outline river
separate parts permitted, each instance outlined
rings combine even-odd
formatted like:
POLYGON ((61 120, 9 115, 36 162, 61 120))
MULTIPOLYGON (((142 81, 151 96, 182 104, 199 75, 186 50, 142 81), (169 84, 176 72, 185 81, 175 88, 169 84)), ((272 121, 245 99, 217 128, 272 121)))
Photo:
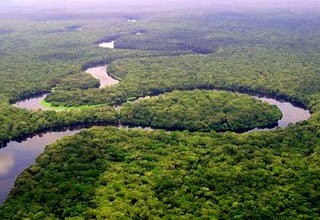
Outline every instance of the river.
POLYGON ((103 88, 107 86, 111 86, 119 83, 119 81, 113 78, 109 75, 108 76, 107 69, 107 65, 102 65, 104 66, 100 66, 87 69, 86 72, 93 76, 95 78, 99 80, 100 82, 100 88, 103 88))
MULTIPOLYGON (((263 131, 275 129, 278 126, 284 128, 291 124, 295 124, 295 123, 309 119, 311 115, 309 110, 296 106, 289 102, 267 97, 250 95, 250 96, 272 105, 276 105, 281 111, 283 116, 278 122, 278 125, 272 128, 257 128, 250 131, 263 131)), ((111 86, 120 82, 112 77, 107 73, 107 65, 102 65, 95 67, 89 68, 85 71, 90 74, 95 78, 99 79, 100 83, 100 88, 103 88, 107 86, 111 86)), ((41 105, 41 101, 43 101, 48 94, 43 94, 43 95, 24 100, 18 102, 14 104, 14 106, 31 110, 38 110, 36 109, 48 110, 47 108, 41 105)), ((141 97, 137 101, 150 97, 151 96, 141 97)))
MULTIPOLYGON (((56 132, 49 132, 29 138, 19 143, 14 141, 8 143, 5 148, 0 149, 0 204, 4 201, 10 191, 13 187, 16 179, 20 173, 34 163, 35 159, 43 152, 46 145, 50 144, 63 137, 73 135, 81 131, 80 129, 72 130, 68 129, 68 130, 56 132)), ((279 101, 275 99, 263 97, 251 96, 253 97, 270 104, 275 105, 281 110, 283 115, 282 119, 278 121, 278 126, 283 128, 287 127, 291 123, 296 123, 300 121, 307 120, 311 115, 308 110, 295 106, 288 102, 279 101)), ((28 109, 34 109, 39 107, 41 100, 45 98, 46 94, 38 97, 29 99, 22 102, 16 106, 25 107, 28 109)), ((263 131, 275 129, 275 127, 271 128, 256 128, 248 132, 257 131, 263 131)), ((106 66, 102 66, 101 67, 91 68, 105 72, 106 66)))
POLYGON ((16 179, 20 174, 24 170, 34 163, 36 158, 44 151, 44 147, 66 136, 70 136, 80 132, 80 129, 73 130, 67 129, 63 131, 49 132, 29 138, 19 143, 15 141, 9 142, 5 147, 0 149, 0 204, 5 200, 8 194, 13 187, 16 179))
MULTIPOLYGON (((120 82, 119 81, 111 77, 107 72, 107 65, 103 65, 101 66, 93 67, 88 69, 84 71, 100 81, 100 88, 103 88, 107 86, 111 86, 116 84, 120 82)), ((45 110, 49 110, 49 108, 47 108, 40 103, 45 99, 48 94, 44 94, 42 95, 23 100, 20 101, 14 104, 13 105, 20 108, 24 108, 30 110, 39 110, 37 109, 45 110)))
MULTIPOLYGON (((311 116, 311 114, 309 110, 299 107, 296 106, 289 102, 281 101, 272 98, 262 97, 252 96, 260 100, 268 103, 271 105, 276 105, 281 111, 283 116, 282 117, 278 122, 278 127, 284 128, 288 126, 290 124, 295 124, 295 123, 309 119, 311 116)), ((250 131, 263 131, 276 129, 274 128, 257 128, 250 131)))
MULTIPOLYGON (((9 192, 13 187, 15 180, 22 171, 30 166, 35 160, 44 150, 45 146, 61 138, 78 133, 80 129, 68 130, 56 132, 48 132, 41 135, 37 135, 20 143, 16 142, 9 142, 5 148, 0 149, 0 205, 7 196, 9 192)), ((287 127, 291 122, 293 124, 301 121, 309 119, 311 115, 309 110, 294 105, 289 102, 277 100, 272 98, 253 96, 251 96, 260 100, 276 106, 281 110, 283 117, 278 122, 278 126, 283 128, 287 127)), ((94 77, 100 80, 101 84, 101 88, 113 85, 119 82, 108 75, 106 71, 107 67, 108 66, 104 65, 87 69, 86 71, 94 77)), ((46 94, 40 96, 21 101, 15 104, 15 106, 32 110, 39 109, 46 109, 39 103, 48 95, 46 94)), ((247 132, 258 131, 263 131, 275 129, 276 127, 271 128, 257 128, 247 132)), ((149 96, 138 99, 140 100, 149 97, 149 96)))
POLYGON ((44 94, 42 95, 30 98, 23 100, 20 101, 12 105, 21 108, 27 109, 30 110, 39 110, 37 109, 45 110, 49 110, 40 103, 45 99, 48 94, 44 94))

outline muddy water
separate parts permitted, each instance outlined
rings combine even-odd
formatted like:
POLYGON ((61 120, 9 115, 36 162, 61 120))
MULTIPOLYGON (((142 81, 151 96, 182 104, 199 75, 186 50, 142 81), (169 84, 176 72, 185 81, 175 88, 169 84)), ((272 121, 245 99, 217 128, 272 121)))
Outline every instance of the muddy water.
MULTIPOLYGON (((92 76, 100 81, 100 88, 103 88, 107 86, 111 86, 119 83, 119 81, 113 78, 107 74, 107 65, 102 65, 104 66, 99 66, 88 69, 84 71, 86 72, 92 75, 92 76)), ((44 110, 48 110, 49 109, 41 105, 41 102, 45 99, 48 94, 44 94, 42 95, 20 101, 12 105, 20 108, 24 108, 30 110, 37 110, 39 109, 44 110)))
POLYGON ((41 105, 41 101, 43 101, 46 97, 49 94, 43 94, 43 95, 32 98, 26 99, 18 102, 13 105, 14 106, 21 108, 24 108, 30 110, 37 110, 39 109, 44 110, 48 110, 43 106, 41 105))
POLYGON ((100 88, 103 88, 107 86, 111 86, 119 83, 119 81, 113 78, 107 74, 107 65, 103 65, 105 66, 100 66, 87 69, 85 72, 86 72, 92 75, 92 76, 100 81, 100 88))

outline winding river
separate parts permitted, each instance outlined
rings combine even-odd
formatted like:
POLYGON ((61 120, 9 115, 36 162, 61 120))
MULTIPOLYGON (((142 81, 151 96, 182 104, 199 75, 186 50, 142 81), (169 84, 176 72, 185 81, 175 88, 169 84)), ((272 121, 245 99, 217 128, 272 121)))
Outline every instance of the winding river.
POLYGON ((86 72, 92 75, 92 76, 100 81, 100 88, 103 88, 107 86, 111 86, 119 83, 119 81, 113 78, 109 75, 108 76, 107 69, 107 65, 102 65, 104 66, 101 66, 90 68, 85 71, 86 72))
MULTIPOLYGON (((296 106, 289 102, 273 99, 275 98, 261 97, 252 95, 250 96, 260 100, 268 103, 272 105, 276 105, 282 112, 283 116, 278 122, 278 126, 282 128, 287 127, 290 123, 295 124, 295 123, 309 119, 311 115, 309 110, 296 106)), ((102 65, 95 67, 89 68, 84 71, 92 75, 92 76, 100 81, 100 88, 103 88, 107 86, 111 86, 120 82, 112 77, 107 73, 107 65, 102 65)), ((38 110, 36 109, 49 110, 41 105, 41 101, 43 101, 48 94, 43 94, 43 95, 28 99, 20 101, 14 104, 14 106, 31 110, 38 110)), ((276 127, 269 129, 270 128, 265 129, 257 128, 253 131, 263 131, 275 129, 276 127)), ((148 97, 143 97, 138 99, 138 101, 149 97, 151 96, 146 96, 148 97)))
MULTIPOLYGON (((284 128, 288 126, 290 124, 294 124, 308 119, 312 116, 309 110, 299 107, 296 106, 289 102, 281 101, 272 98, 262 97, 252 96, 260 100, 268 103, 272 105, 276 105, 281 111, 283 116, 282 117, 278 122, 278 127, 284 128)), ((263 131, 272 130, 276 128, 277 127, 273 128, 257 128, 250 131, 248 132, 255 131, 263 131)))
POLYGON ((12 105, 20 108, 24 108, 30 110, 37 110, 39 109, 44 110, 48 110, 47 108, 42 105, 41 106, 41 101, 43 101, 46 97, 49 94, 45 94, 31 98, 20 101, 12 105))
MULTIPOLYGON (((14 185, 15 180, 22 171, 34 163, 35 159, 43 152, 46 145, 50 144, 63 137, 73 135, 81 131, 79 128, 75 130, 67 129, 63 131, 49 132, 29 138, 19 143, 14 141, 8 143, 5 148, 0 149, 0 204, 3 202, 14 185)), ((283 128, 287 127, 290 123, 294 124, 300 121, 307 120, 311 115, 309 111, 300 107, 295 106, 289 102, 282 101, 271 98, 264 97, 252 96, 253 97, 270 104, 275 105, 281 110, 283 115, 282 119, 278 121, 278 126, 283 128)), ((106 71, 107 67, 108 66, 104 65, 87 69, 86 72, 90 74, 94 77, 100 80, 101 88, 113 85, 119 82, 108 75, 106 71)), ((13 105, 21 108, 25 108, 30 110, 43 109, 47 109, 41 105, 41 101, 48 95, 46 94, 40 96, 21 101, 13 105)), ((257 128, 247 132, 258 131, 263 131, 275 129, 276 127, 271 128, 263 128, 265 129, 257 128)))
MULTIPOLYGON (((107 74, 107 65, 103 65, 101 66, 93 67, 88 69, 84 71, 100 81, 100 88, 103 88, 107 86, 111 86, 116 84, 120 82, 107 74)), ((45 99, 48 94, 42 94, 44 95, 34 97, 32 98, 23 100, 18 102, 13 105, 20 108, 24 108, 30 110, 39 110, 37 109, 46 110, 50 110, 41 104, 41 102, 45 99)))

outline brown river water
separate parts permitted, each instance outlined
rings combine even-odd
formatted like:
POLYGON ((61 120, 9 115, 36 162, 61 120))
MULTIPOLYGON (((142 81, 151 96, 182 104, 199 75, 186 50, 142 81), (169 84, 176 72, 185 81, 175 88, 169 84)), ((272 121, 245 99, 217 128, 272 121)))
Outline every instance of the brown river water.
MULTIPOLYGON (((100 81, 100 88, 103 88, 107 86, 111 86, 116 84, 120 82, 107 74, 107 65, 101 65, 103 66, 99 66, 88 69, 84 71, 100 81)), ((23 100, 18 102, 14 104, 14 106, 31 110, 35 110, 39 109, 43 110, 47 110, 49 109, 41 105, 41 101, 45 99, 48 94, 43 94, 43 95, 23 100)))

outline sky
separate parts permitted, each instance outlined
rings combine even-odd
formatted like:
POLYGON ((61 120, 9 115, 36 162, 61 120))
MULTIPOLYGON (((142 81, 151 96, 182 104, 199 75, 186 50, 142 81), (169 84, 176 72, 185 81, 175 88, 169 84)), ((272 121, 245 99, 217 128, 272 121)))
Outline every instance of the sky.
POLYGON ((137 7, 142 6, 157 7, 169 9, 180 8, 198 8, 211 9, 240 10, 282 9, 299 10, 320 9, 320 0, 0 0, 0 5, 7 7, 12 6, 40 8, 49 9, 63 8, 70 9, 77 7, 87 9, 96 7, 100 7, 108 11, 113 9, 137 7))

